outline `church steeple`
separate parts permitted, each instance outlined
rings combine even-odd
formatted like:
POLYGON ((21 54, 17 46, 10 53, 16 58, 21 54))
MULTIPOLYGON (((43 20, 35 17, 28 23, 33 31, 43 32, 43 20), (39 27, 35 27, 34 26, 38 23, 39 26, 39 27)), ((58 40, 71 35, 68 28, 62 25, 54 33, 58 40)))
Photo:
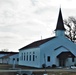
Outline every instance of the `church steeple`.
POLYGON ((55 31, 56 31, 56 36, 59 37, 66 35, 65 34, 65 29, 64 25, 63 20, 61 9, 60 7, 59 12, 57 24, 55 31))
POLYGON ((64 30, 65 31, 63 20, 61 9, 60 7, 59 12, 57 24, 55 31, 60 30, 64 30))

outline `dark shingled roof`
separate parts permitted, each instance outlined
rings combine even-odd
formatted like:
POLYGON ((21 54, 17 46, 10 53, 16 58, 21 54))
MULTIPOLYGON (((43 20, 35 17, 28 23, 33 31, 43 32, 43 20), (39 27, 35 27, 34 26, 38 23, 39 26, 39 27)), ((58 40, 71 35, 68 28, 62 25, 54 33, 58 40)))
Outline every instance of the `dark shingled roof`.
POLYGON ((36 41, 30 44, 19 49, 20 50, 26 49, 39 47, 41 45, 49 41, 50 40, 54 39, 56 37, 51 37, 53 38, 49 38, 36 41))
POLYGON ((15 54, 7 54, 1 57, 0 58, 1 59, 9 58, 11 56, 15 54))
POLYGON ((55 31, 58 30, 65 30, 64 23, 63 24, 63 19, 61 9, 60 7, 59 14, 57 24, 55 31))
POLYGON ((10 52, 0 51, 0 54, 18 54, 20 52, 10 52))

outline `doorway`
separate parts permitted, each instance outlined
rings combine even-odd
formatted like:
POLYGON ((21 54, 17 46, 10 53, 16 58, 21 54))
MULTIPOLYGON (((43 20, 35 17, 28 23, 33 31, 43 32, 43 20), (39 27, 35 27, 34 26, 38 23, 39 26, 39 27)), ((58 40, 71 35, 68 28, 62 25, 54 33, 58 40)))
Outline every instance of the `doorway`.
POLYGON ((59 66, 65 67, 65 59, 59 59, 59 66))

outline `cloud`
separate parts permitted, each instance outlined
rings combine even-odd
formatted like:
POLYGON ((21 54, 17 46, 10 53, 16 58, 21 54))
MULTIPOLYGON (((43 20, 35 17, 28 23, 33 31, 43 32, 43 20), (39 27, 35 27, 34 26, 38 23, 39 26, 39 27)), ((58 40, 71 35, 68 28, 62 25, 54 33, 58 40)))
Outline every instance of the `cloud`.
POLYGON ((47 32, 47 28, 46 27, 47 23, 48 20, 48 24, 51 19, 49 21, 50 16, 49 18, 49 13, 50 8, 46 6, 45 1, 44 4, 42 0, 41 3, 39 0, 37 4, 35 5, 37 6, 32 6, 31 1, 29 0, 24 1, 26 0, 3 0, 0 6, 0 12, 1 10, 0 15, 0 36, 1 42, 0 40, 0 45, 2 49, 5 48, 14 49, 12 48, 17 49, 18 49, 23 45, 31 42, 41 38, 42 35, 45 36, 44 34, 48 34, 44 32, 47 32), (47 14, 48 12, 48 15, 45 14, 47 14), (47 18, 47 21, 46 20, 47 18))
POLYGON ((75 0, 51 0, 51 5, 53 6, 60 7, 61 5, 62 8, 75 9, 76 7, 75 8, 76 4, 75 2, 76 2, 75 0))
MULTIPOLYGON (((58 17, 58 10, 60 6, 60 3, 59 2, 60 0, 0 0, 0 47, 2 50, 3 48, 7 48, 11 50, 15 50, 15 51, 23 46, 28 44, 32 42, 41 39, 41 36, 42 36, 42 38, 47 38, 47 37, 51 37, 52 34, 53 34, 53 31, 55 29, 56 23, 57 22, 57 17, 58 17)), ((63 6, 62 9, 63 10, 63 14, 65 18, 65 14, 66 16, 69 14, 73 12, 70 12, 72 10, 69 8, 70 5, 68 5, 68 8, 66 7, 67 6, 66 4, 69 2, 69 4, 72 2, 73 3, 74 3, 72 0, 71 1, 67 1, 67 0, 62 0, 61 4, 62 2, 65 3, 65 4, 62 4, 61 6, 63 6), (69 12, 67 10, 69 8, 70 10, 69 12), (66 13, 66 12, 68 12, 68 13, 66 13), (65 11, 66 10, 66 12, 65 11), (66 5, 66 6, 65 5, 66 5), (67 8, 67 9, 66 9, 67 8), (67 14, 67 15, 66 14, 67 14)), ((75 4, 74 4, 75 5, 75 4)), ((73 6, 72 6, 73 7, 73 6)))

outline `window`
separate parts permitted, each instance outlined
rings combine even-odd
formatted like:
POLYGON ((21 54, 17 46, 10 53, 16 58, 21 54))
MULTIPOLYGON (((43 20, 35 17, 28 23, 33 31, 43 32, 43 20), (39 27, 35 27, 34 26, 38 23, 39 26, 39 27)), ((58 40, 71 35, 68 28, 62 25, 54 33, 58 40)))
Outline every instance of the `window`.
POLYGON ((28 51, 27 53, 27 62, 28 60, 28 51))
POLYGON ((31 61, 31 51, 29 54, 29 61, 31 61))
POLYGON ((31 61, 31 56, 30 54, 29 60, 31 61))
POLYGON ((32 53, 35 54, 35 52, 32 53))
POLYGON ((27 62, 28 60, 28 54, 27 56, 27 62))
POLYGON ((25 52, 24 54, 24 62, 25 60, 25 52))
POLYGON ((50 62, 50 56, 48 56, 47 59, 48 62, 50 62))
POLYGON ((33 61, 35 61, 35 52, 33 52, 33 61))
POLYGON ((74 62, 74 56, 72 59, 72 62, 74 62))
POLYGON ((21 55, 21 60, 23 60, 23 52, 21 55))
POLYGON ((33 61, 35 61, 35 55, 33 55, 33 61))
POLYGON ((13 58, 13 60, 14 62, 15 58, 13 58))
POLYGON ((17 61, 19 61, 19 58, 17 58, 17 61))

